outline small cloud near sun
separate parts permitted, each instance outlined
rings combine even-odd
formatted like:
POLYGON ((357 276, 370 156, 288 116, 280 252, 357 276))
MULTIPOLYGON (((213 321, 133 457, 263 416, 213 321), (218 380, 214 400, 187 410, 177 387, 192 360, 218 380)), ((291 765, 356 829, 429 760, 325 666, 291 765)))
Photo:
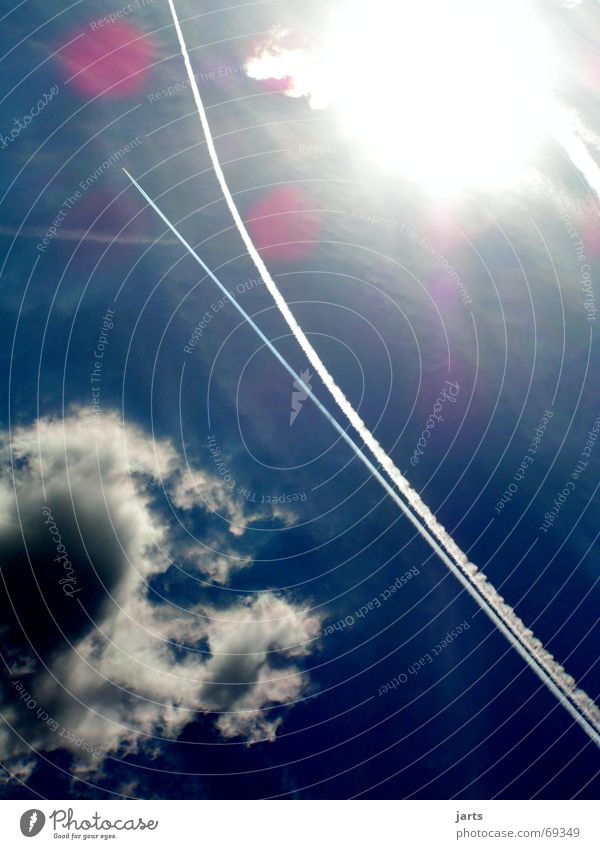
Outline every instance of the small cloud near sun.
POLYGON ((253 79, 267 83, 271 89, 273 82, 279 83, 277 89, 289 97, 307 97, 311 108, 320 109, 329 106, 335 99, 335 91, 329 84, 318 57, 318 49, 315 43, 310 41, 304 34, 280 27, 275 27, 264 42, 256 46, 254 53, 247 61, 245 67, 247 75, 253 79))

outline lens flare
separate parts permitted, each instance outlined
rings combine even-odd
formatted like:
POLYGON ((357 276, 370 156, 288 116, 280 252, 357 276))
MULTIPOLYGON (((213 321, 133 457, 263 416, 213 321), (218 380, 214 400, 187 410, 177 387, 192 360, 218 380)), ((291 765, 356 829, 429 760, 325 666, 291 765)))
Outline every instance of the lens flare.
POLYGON ((126 98, 140 91, 145 85, 155 51, 153 43, 141 30, 130 24, 118 21, 96 31, 88 31, 78 38, 71 37, 68 44, 57 54, 65 73, 69 75, 67 82, 80 94, 91 97, 101 95, 115 99, 126 98))

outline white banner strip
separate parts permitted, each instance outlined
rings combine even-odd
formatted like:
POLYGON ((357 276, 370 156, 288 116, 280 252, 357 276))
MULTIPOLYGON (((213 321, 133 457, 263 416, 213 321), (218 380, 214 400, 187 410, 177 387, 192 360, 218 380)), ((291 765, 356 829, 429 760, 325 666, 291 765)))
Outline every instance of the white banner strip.
POLYGON ((0 803, 0 844, 7 849, 23 846, 65 845, 67 841, 83 844, 131 846, 202 846, 230 848, 249 843, 267 849, 304 849, 308 846, 354 849, 377 846, 417 849, 442 849, 453 846, 484 847, 551 847, 555 849, 597 849, 600 845, 599 803, 590 801, 283 801, 270 803, 251 801, 154 801, 5 801, 0 803))

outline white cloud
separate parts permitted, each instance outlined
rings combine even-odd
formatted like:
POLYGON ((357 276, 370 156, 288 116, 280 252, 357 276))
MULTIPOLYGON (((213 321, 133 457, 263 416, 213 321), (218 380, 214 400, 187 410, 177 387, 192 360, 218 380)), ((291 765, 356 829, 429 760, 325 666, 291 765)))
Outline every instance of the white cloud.
MULTIPOLYGON (((244 527, 245 515, 232 503, 220 480, 198 470, 185 471, 183 460, 168 441, 152 439, 139 428, 121 425, 116 415, 104 414, 101 433, 92 433, 88 418, 79 410, 60 420, 44 419, 12 433, 12 464, 8 437, 0 454, 4 474, 0 482, 0 546, 9 558, 3 571, 11 597, 0 600, 0 614, 6 619, 4 656, 12 673, 0 694, 0 708, 7 721, 0 729, 0 760, 20 776, 29 776, 36 753, 66 748, 74 755, 73 772, 82 775, 94 773, 108 753, 121 754, 159 745, 159 737, 173 739, 199 712, 214 711, 216 727, 225 738, 240 737, 250 742, 273 739, 283 717, 269 713, 269 707, 295 701, 306 691, 307 680, 298 661, 307 655, 320 630, 320 619, 306 607, 270 592, 235 599, 225 607, 193 602, 186 608, 152 601, 147 581, 168 571, 177 534, 156 505, 162 488, 173 504, 184 510, 201 507, 209 518, 215 509, 238 527, 244 527), (70 597, 60 591, 61 565, 51 562, 56 552, 41 508, 49 507, 71 563, 78 593, 70 597), (16 691, 19 685, 32 695, 36 707, 29 707, 16 691), (13 601, 22 625, 10 618, 13 601)), ((226 583, 233 558, 206 548, 196 558, 204 573, 226 583)), ((238 568, 250 566, 248 557, 234 558, 238 568)))
POLYGON ((283 28, 275 28, 265 42, 260 45, 245 64, 246 73, 251 78, 258 80, 277 80, 284 83, 284 93, 291 97, 307 97, 311 108, 320 109, 331 105, 335 99, 335 87, 330 68, 319 54, 315 45, 309 46, 299 35, 283 28))

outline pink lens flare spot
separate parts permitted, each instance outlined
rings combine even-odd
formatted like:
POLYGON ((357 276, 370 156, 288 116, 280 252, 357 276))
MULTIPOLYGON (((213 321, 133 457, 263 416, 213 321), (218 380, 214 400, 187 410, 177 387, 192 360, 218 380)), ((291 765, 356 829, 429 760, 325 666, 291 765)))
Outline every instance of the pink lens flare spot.
POLYGON ((90 31, 70 42, 59 52, 58 57, 67 79, 65 81, 79 93, 88 96, 104 95, 115 99, 128 97, 140 91, 145 85, 155 52, 154 44, 141 30, 134 26, 123 22, 117 22, 94 31, 90 31))
POLYGON ((451 280, 449 274, 441 272, 435 275, 429 280, 427 288, 430 294, 442 315, 442 319, 446 319, 448 310, 453 309, 461 303, 461 298, 456 283, 451 280))
POLYGON ((265 260, 288 261, 302 259, 314 249, 312 243, 317 240, 321 231, 321 222, 322 212, 314 199, 302 189, 287 186, 274 189, 264 198, 252 205, 245 215, 247 226, 254 243, 265 260))
POLYGON ((578 223, 578 228, 589 256, 600 261, 600 202, 596 202, 590 201, 586 206, 580 215, 578 223))
POLYGON ((438 214, 431 214, 424 223, 424 235, 430 244, 432 244, 438 250, 444 253, 460 242, 462 238, 459 230, 452 223, 449 217, 447 219, 441 210, 438 214))
POLYGON ((588 53, 585 58, 583 64, 583 75, 584 81, 597 95, 600 91, 600 58, 596 52, 592 53, 588 53))

